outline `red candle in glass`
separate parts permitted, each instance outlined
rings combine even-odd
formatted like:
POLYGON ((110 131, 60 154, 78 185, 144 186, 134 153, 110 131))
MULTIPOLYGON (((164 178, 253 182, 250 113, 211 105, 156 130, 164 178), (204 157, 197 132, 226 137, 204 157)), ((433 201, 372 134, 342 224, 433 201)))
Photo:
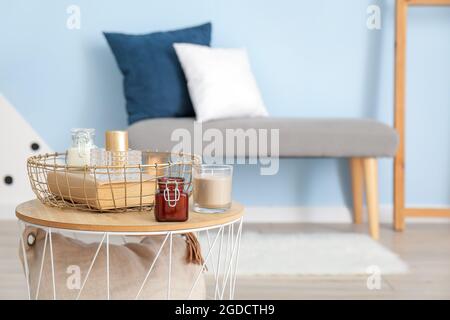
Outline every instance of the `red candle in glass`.
POLYGON ((184 190, 184 178, 180 177, 164 177, 158 179, 158 191, 155 196, 155 217, 158 222, 180 222, 188 220, 189 202, 189 196, 184 190))

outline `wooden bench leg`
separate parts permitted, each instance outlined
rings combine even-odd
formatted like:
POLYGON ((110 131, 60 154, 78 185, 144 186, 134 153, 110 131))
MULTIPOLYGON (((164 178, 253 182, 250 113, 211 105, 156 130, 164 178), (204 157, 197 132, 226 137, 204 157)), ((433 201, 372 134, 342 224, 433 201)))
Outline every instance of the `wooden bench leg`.
POLYGON ((364 174, 366 189, 366 195, 368 211, 370 235, 376 240, 379 238, 379 215, 378 192, 378 181, 377 158, 365 158, 361 161, 363 161, 364 174))
POLYGON ((363 166, 362 159, 354 157, 349 160, 350 165, 351 181, 352 186, 353 208, 353 219, 355 224, 362 224, 363 200, 363 192, 364 188, 363 187, 364 181, 363 170, 363 166))

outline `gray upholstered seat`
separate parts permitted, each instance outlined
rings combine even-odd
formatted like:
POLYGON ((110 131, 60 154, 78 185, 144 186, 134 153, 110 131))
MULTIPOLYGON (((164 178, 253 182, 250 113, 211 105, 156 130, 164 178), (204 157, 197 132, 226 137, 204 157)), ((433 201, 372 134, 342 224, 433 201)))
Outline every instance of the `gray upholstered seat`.
MULTIPOLYGON (((382 123, 368 119, 328 119, 280 118, 243 118, 241 119, 230 119, 207 122, 203 124, 203 131, 212 128, 217 128, 225 135, 225 129, 279 129, 280 157, 394 157, 398 142, 398 136, 394 129, 382 123)), ((160 118, 146 120, 135 123, 129 127, 130 144, 132 148, 145 149, 170 150, 177 143, 170 141, 171 133, 178 128, 188 129, 192 134, 194 123, 193 118, 160 118)), ((245 155, 241 154, 237 156, 248 156, 248 150, 245 155)))

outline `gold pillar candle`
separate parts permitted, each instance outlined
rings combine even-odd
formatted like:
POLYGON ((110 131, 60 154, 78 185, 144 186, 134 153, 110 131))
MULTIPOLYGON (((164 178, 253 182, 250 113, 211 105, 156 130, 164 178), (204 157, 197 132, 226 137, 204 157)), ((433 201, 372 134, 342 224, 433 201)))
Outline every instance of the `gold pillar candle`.
POLYGON ((128 132, 126 131, 106 131, 105 136, 105 149, 108 151, 128 151, 129 147, 128 146, 128 132))
POLYGON ((106 131, 105 136, 105 150, 110 152, 111 160, 111 166, 122 166, 127 164, 128 148, 128 131, 106 131))

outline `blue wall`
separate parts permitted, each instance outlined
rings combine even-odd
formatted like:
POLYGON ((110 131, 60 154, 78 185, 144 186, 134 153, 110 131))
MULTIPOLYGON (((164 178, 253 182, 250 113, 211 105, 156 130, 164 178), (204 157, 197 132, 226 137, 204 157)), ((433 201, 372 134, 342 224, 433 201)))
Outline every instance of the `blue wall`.
MULTIPOLYGON (((138 33, 171 29, 213 21, 213 46, 244 47, 248 49, 254 71, 270 114, 278 116, 318 117, 372 117, 391 124, 393 117, 393 83, 394 1, 370 0, 281 0, 275 1, 245 0, 95 1, 71 1, 51 0, 33 1, 5 0, 0 3, 0 90, 55 150, 64 150, 69 142, 68 131, 71 127, 96 127, 100 133, 107 129, 127 127, 120 73, 101 33, 105 30, 138 33), (382 10, 382 29, 371 31, 366 28, 368 4, 378 4, 382 10), (66 29, 66 7, 75 3, 81 7, 81 30, 66 29)), ((407 199, 410 204, 450 204, 450 154, 449 150, 450 124, 450 8, 413 8, 409 16, 408 71, 407 167, 408 175, 407 199)), ((338 205, 348 202, 348 171, 344 160, 282 160, 279 175, 271 177, 258 176, 258 168, 254 166, 236 167, 235 197, 250 205, 338 205), (264 182, 269 188, 256 188, 264 182)), ((392 161, 383 160, 380 167, 381 203, 392 203, 392 161)))

